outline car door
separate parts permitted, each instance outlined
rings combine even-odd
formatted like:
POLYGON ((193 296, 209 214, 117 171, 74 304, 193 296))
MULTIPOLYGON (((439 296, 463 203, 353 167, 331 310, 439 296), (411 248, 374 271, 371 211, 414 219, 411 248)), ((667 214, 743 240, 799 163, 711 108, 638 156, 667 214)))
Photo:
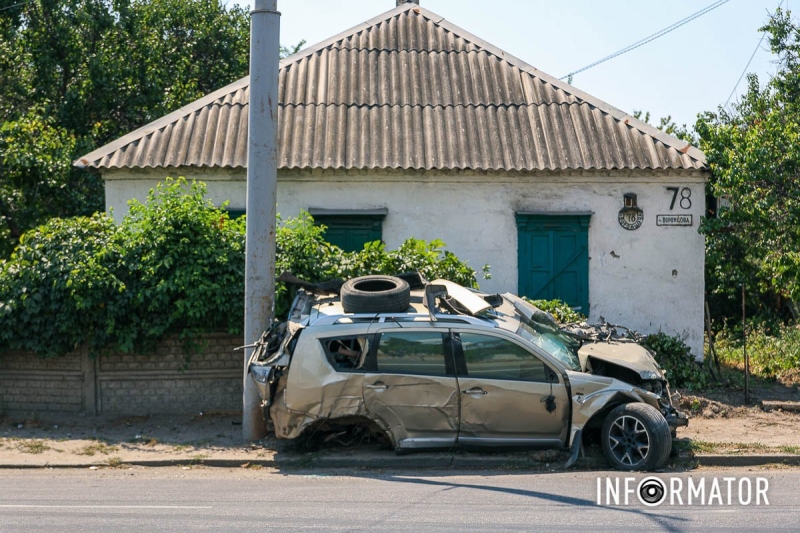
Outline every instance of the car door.
POLYGON ((499 333, 467 331, 455 331, 453 335, 453 346, 457 365, 461 404, 458 443, 465 444, 501 446, 530 445, 553 446, 564 445, 567 440, 570 405, 566 386, 561 375, 528 347, 499 333))
POLYGON ((443 329, 402 327, 379 331, 375 349, 371 351, 364 380, 363 396, 365 407, 370 414, 379 419, 392 434, 398 448, 419 448, 452 446, 457 439, 459 400, 449 332, 443 329))

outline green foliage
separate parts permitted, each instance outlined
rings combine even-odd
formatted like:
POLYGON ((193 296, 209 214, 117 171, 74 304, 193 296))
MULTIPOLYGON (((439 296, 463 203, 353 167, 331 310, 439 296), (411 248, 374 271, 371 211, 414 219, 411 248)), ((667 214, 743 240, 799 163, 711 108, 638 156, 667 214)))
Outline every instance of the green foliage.
POLYGON ((732 302, 739 298, 741 284, 746 284, 751 297, 748 304, 768 305, 780 312, 782 300, 800 300, 800 184, 797 179, 800 169, 800 38, 800 28, 792 22, 790 14, 779 10, 762 30, 769 33, 771 50, 779 57, 779 68, 774 78, 762 86, 754 75, 748 78, 748 90, 730 112, 722 108, 715 113, 706 113, 698 120, 697 128, 712 174, 709 187, 716 197, 727 196, 733 202, 734 209, 722 209, 715 217, 704 220, 700 228, 707 238, 707 284, 712 292, 732 302))
POLYGON ((235 5, 229 8, 219 0, 39 0, 23 3, 4 12, 9 60, 0 64, 4 79, 13 77, 11 72, 18 72, 21 81, 8 87, 11 105, 1 110, 6 121, 32 104, 47 103, 49 111, 62 127, 79 136, 100 133, 97 142, 106 142, 247 74, 249 43, 249 17, 245 9, 235 5))
POLYGON ((24 235, 18 247, 7 262, 0 262, 0 349, 32 350, 46 356, 61 355, 84 343, 94 347, 105 345, 110 339, 105 326, 107 313, 119 305, 121 295, 127 288, 117 275, 120 253, 118 238, 119 230, 112 220, 102 215, 90 217, 77 217, 69 219, 54 219, 24 235))
POLYGON ((557 321, 562 324, 581 322, 586 321, 586 316, 573 309, 566 302, 557 299, 553 300, 533 300, 526 298, 525 299, 538 308, 549 313, 554 316, 557 321))
POLYGON ((649 335, 641 341, 641 344, 655 354, 656 359, 659 364, 666 372, 667 378, 671 386, 677 388, 686 388, 693 390, 707 388, 711 382, 710 374, 702 368, 691 353, 690 349, 680 337, 675 337, 660 333, 649 335))
MULTIPOLYGON (((223 330, 237 334, 243 327, 245 243, 245 218, 231 220, 226 211, 215 207, 205 198, 206 190, 202 183, 168 179, 149 193, 146 203, 130 202, 130 212, 118 226, 105 215, 53 220, 24 234, 19 245, 8 261, 0 260, 0 351, 15 349, 34 351, 45 356, 59 356, 85 344, 93 354, 106 349, 129 351, 147 348, 166 335, 180 334, 189 348, 199 333, 223 330)), ((276 236, 276 271, 288 270, 309 281, 318 282, 341 276, 395 273, 416 270, 431 278, 445 278, 470 286, 477 286, 475 271, 444 249, 443 242, 409 239, 397 250, 387 252, 381 243, 369 243, 361 252, 347 253, 323 241, 324 228, 315 226, 309 214, 280 223, 276 236)), ((285 315, 292 297, 284 285, 278 283, 276 300, 277 314, 285 315)))
MULTIPOLYGON (((672 119, 671 114, 660 119, 656 128, 683 141, 687 142, 695 146, 698 145, 699 140, 695 132, 687 127, 685 124, 678 126, 672 119)), ((651 116, 649 111, 645 112, 636 109, 633 113, 633 117, 649 124, 651 116)))
POLYGON ((124 254, 122 258, 123 269, 120 274, 127 282, 129 300, 112 315, 117 336, 116 346, 127 352, 136 346, 151 344, 169 333, 180 332, 187 340, 204 331, 226 330, 232 333, 240 332, 243 324, 243 282, 245 241, 243 220, 230 220, 226 211, 216 208, 205 198, 206 190, 203 183, 187 183, 185 179, 168 179, 149 193, 146 204, 133 201, 120 229, 124 254))
POLYGON ((0 257, 8 257, 24 231, 41 223, 51 217, 73 215, 88 215, 102 208, 102 182, 98 176, 71 168, 71 158, 77 149, 78 144, 74 136, 65 129, 57 125, 52 118, 45 118, 44 109, 34 108, 18 119, 0 124, 0 257))
MULTIPOLYGON (((436 239, 429 242, 409 237, 397 250, 386 251, 384 244, 378 241, 366 245, 362 251, 347 253, 336 248, 336 255, 340 258, 334 262, 336 277, 349 278, 372 274, 391 274, 413 272, 419 272, 429 280, 446 279, 468 287, 478 288, 476 272, 452 253, 444 249, 446 245, 443 241, 436 239)), ((485 264, 483 271, 485 280, 489 275, 489 267, 485 264)))
POLYGON ((188 344, 197 333, 225 329, 233 333, 241 331, 243 320, 244 223, 230 220, 226 212, 215 208, 204 198, 205 186, 179 179, 166 181, 149 194, 146 205, 132 202, 130 213, 119 227, 106 215, 53 220, 25 234, 9 260, 0 262, 0 350, 8 349, 31 350, 45 356, 62 355, 83 343, 94 353, 108 347, 126 351, 150 346, 165 335, 180 333, 188 344))
MULTIPOLYGON (((787 377, 796 379, 800 371, 800 329, 796 326, 781 326, 776 332, 765 329, 763 324, 749 322, 747 330, 747 352, 750 362, 751 373, 756 376, 769 379, 780 379, 787 377)), ((717 336, 715 347, 721 361, 727 365, 740 369, 744 369, 744 349, 741 325, 737 325, 740 327, 725 329, 717 336)))
POLYGON ((24 1, 0 0, 0 183, 0 257, 8 257, 24 232, 45 222, 48 218, 91 214, 103 209, 103 187, 99 176, 73 167, 71 162, 94 149, 248 74, 250 17, 246 9, 222 0, 46 0, 24 1))
POLYGON ((280 58, 283 59, 295 54, 302 50, 306 43, 304 39, 296 44, 288 47, 283 45, 280 46, 279 55, 280 58))
MULTIPOLYGON (((371 274, 394 274, 418 271, 428 279, 446 279, 470 287, 477 287, 477 272, 446 249, 445 243, 440 240, 426 241, 410 238, 403 242, 398 249, 387 251, 385 245, 379 241, 367 243, 361 251, 347 252, 324 241, 325 226, 316 226, 312 217, 307 213, 302 213, 298 218, 287 220, 279 226, 276 236, 276 272, 291 271, 295 276, 310 282, 318 282, 336 278, 346 279, 371 274)), ((287 312, 293 296, 283 284, 279 283, 276 288, 276 312, 280 317, 287 312)), ((482 270, 485 279, 489 278, 489 266, 485 265, 482 270)))

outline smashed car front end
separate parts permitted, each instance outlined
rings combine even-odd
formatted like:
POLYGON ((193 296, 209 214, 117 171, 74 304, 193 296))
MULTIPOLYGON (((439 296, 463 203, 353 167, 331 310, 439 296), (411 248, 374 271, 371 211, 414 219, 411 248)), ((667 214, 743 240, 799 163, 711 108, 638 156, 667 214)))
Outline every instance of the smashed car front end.
POLYGON ((677 428, 688 424, 688 416, 676 409, 678 395, 671 393, 665 374, 651 353, 632 338, 629 331, 618 326, 580 324, 566 327, 557 323, 553 317, 518 296, 504 293, 503 297, 512 303, 523 325, 518 333, 540 347, 548 350, 567 367, 573 398, 572 436, 587 424, 596 424, 614 406, 631 402, 640 402, 650 405, 662 414, 674 435, 677 428), (536 335, 545 340, 537 343, 536 335), (559 341, 547 343, 547 338, 559 341), (553 350, 553 346, 560 346, 557 352, 553 350))
POLYGON ((645 348, 631 339, 584 342, 578 352, 583 372, 598 377, 607 377, 626 384, 636 395, 649 399, 644 403, 649 403, 661 412, 673 432, 679 427, 688 425, 688 416, 676 409, 678 394, 672 394, 664 371, 660 367, 651 353, 645 348))

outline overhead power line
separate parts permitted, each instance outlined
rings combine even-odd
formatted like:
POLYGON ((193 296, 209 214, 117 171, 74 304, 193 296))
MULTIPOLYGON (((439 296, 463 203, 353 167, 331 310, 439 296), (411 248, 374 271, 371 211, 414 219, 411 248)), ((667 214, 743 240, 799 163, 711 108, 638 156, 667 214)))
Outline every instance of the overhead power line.
POLYGON ((562 76, 561 80, 565 79, 587 70, 607 61, 622 55, 657 39, 719 7, 731 0, 719 0, 705 8, 657 32, 634 43, 614 53, 596 61, 586 66, 562 76))
POLYGON ((22 6, 33 3, 34 1, 35 0, 30 0, 28 1, 19 3, 4 7, 5 8, 0 8, 0 11, 3 11, 17 7, 22 6))
MULTIPOLYGON (((746 73, 749 67, 757 52, 760 48, 762 44, 767 32, 763 32, 759 41, 751 56, 738 79, 726 101, 723 107, 727 108, 729 103, 746 73)), ((783 4, 784 0, 781 0, 779 4, 776 9, 780 8, 783 4)), ((787 9, 788 7, 788 0, 787 0, 787 9)))

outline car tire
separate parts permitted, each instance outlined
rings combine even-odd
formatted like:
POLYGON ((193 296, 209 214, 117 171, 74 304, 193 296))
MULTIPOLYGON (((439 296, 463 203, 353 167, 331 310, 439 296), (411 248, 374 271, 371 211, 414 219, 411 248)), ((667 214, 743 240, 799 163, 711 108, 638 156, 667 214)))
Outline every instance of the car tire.
POLYGON ((660 468, 668 460, 672 447, 672 439, 669 426, 661 413, 650 405, 636 402, 621 405, 612 410, 607 416, 602 427, 602 445, 606 457, 613 467, 619 470, 630 471, 654 470, 660 468))
POLYGON ((408 308, 410 303, 410 288, 408 282, 393 276, 371 275, 354 278, 345 282, 342 286, 340 294, 342 306, 345 312, 355 313, 405 312, 408 308))

